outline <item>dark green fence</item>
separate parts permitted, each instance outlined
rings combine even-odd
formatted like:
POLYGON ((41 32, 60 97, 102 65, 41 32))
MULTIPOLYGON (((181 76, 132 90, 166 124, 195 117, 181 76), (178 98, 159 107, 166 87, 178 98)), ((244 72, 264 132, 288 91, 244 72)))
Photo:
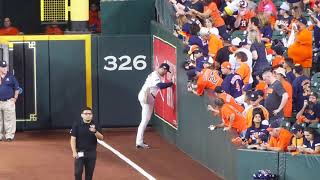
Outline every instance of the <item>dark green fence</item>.
POLYGON ((121 35, 130 34, 150 34, 150 21, 155 19, 155 11, 154 4, 155 0, 125 0, 121 1, 101 1, 100 8, 101 6, 102 35, 108 35, 123 34, 121 35))

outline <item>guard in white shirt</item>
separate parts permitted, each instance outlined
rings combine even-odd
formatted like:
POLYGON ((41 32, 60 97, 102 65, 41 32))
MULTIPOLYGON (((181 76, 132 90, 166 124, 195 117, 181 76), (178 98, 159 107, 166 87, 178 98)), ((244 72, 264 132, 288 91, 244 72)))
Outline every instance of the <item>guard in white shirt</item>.
POLYGON ((140 124, 138 128, 136 139, 136 147, 139 148, 149 148, 149 146, 148 145, 144 143, 143 139, 144 135, 144 132, 151 117, 153 111, 154 105, 154 101, 157 94, 160 89, 164 89, 172 86, 174 82, 163 83, 160 78, 165 76, 167 72, 170 72, 170 66, 166 63, 162 63, 159 67, 159 68, 154 71, 150 74, 148 76, 142 88, 139 93, 138 98, 142 108, 142 112, 141 115, 142 115, 140 124))

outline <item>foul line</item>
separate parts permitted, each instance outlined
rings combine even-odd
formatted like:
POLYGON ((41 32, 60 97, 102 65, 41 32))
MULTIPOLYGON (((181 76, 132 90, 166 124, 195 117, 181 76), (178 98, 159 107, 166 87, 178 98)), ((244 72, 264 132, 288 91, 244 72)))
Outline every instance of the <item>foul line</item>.
POLYGON ((103 141, 98 140, 98 143, 108 149, 124 161, 143 175, 150 180, 156 180, 156 178, 155 178, 148 173, 140 167, 125 156, 115 149, 103 141))

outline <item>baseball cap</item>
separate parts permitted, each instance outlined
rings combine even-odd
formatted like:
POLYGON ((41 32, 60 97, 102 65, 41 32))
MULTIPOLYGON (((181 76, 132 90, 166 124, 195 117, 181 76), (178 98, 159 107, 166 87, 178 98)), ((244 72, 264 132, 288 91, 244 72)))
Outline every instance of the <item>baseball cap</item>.
POLYGON ((291 10, 290 9, 289 4, 287 2, 283 2, 280 7, 280 9, 287 11, 291 10))
POLYGON ((299 64, 295 64, 294 69, 296 73, 301 74, 303 71, 303 67, 299 64))
POLYGON ((269 128, 267 128, 267 132, 268 130, 269 132, 276 128, 279 128, 280 126, 279 122, 275 121, 273 122, 269 125, 269 128))
POLYGON ((256 101, 258 98, 259 97, 257 92, 253 91, 253 93, 252 91, 248 97, 250 101, 256 101))
POLYGON ((274 71, 278 74, 280 74, 284 76, 285 78, 286 76, 286 72, 284 68, 280 67, 278 68, 274 71))
POLYGON ((304 130, 303 126, 302 126, 298 124, 294 124, 291 129, 291 131, 294 135, 295 134, 300 131, 303 131, 304 130))
POLYGON ((5 61, 0 61, 0 67, 7 67, 7 62, 5 61))
POLYGON ((231 69, 231 63, 230 63, 227 61, 226 61, 221 64, 221 68, 224 68, 231 69))
POLYGON ((165 63, 163 63, 158 67, 161 68, 162 68, 166 70, 171 73, 169 64, 165 63))
POLYGON ((202 36, 210 35, 210 30, 209 29, 205 27, 201 27, 200 32, 199 30, 199 35, 202 36))
POLYGON ((235 46, 239 46, 242 41, 241 40, 239 37, 235 37, 235 38, 231 40, 231 44, 235 46))
POLYGON ((307 20, 305 18, 301 17, 297 19, 299 22, 305 25, 307 25, 307 20))
POLYGON ((213 90, 217 93, 223 93, 224 91, 221 86, 215 86, 217 87, 213 90))
POLYGON ((196 45, 191 45, 189 50, 188 53, 190 55, 196 52, 198 52, 202 50, 196 45))

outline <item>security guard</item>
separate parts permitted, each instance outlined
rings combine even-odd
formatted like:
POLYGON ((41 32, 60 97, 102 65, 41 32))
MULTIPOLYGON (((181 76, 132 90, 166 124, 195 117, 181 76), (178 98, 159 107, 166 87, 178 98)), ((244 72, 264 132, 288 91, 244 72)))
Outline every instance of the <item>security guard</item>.
POLYGON ((72 155, 75 160, 75 180, 82 180, 83 167, 85 167, 85 180, 92 180, 94 169, 95 167, 96 157, 97 139, 103 140, 103 136, 101 133, 101 129, 98 124, 95 123, 92 119, 93 115, 92 112, 92 108, 87 107, 82 110, 81 114, 82 120, 74 123, 70 132, 71 134, 71 140, 70 142, 72 151, 72 155))
POLYGON ((0 61, 0 141, 2 140, 4 135, 7 141, 11 141, 14 139, 16 128, 16 120, 15 103, 18 97, 19 91, 19 85, 16 79, 12 74, 8 73, 7 62, 5 61, 0 61))

